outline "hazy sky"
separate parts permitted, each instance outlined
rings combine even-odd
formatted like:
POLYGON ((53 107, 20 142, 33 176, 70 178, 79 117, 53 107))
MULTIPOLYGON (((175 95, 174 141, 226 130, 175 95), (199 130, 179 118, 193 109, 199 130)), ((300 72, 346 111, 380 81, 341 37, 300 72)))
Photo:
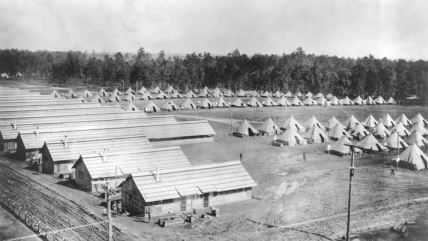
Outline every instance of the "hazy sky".
POLYGON ((270 54, 290 53, 300 46, 308 53, 333 55, 348 57, 361 57, 371 54, 378 58, 386 57, 391 58, 428 59, 428 1, 360 0, 313 0, 309 1, 297 0, 293 1, 281 0, 194 0, 147 1, 139 0, 82 0, 2 0, 0 10, 0 49, 13 48, 35 50, 43 49, 65 51, 67 50, 121 52, 135 52, 141 47, 154 54, 162 50, 168 53, 210 52, 214 54, 226 54, 235 49, 250 55, 255 53, 270 54))

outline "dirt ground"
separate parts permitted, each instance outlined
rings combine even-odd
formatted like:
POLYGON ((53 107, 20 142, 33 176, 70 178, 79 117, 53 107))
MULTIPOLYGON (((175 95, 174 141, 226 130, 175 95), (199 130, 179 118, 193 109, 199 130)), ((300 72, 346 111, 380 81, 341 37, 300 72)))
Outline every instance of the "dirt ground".
MULTIPOLYGON (((171 114, 180 120, 207 119, 217 133, 213 142, 183 145, 182 149, 193 165, 239 160, 239 154, 243 153, 243 165, 258 185, 253 190, 253 199, 245 202, 220 206, 221 217, 210 219, 201 219, 192 225, 184 223, 179 225, 163 228, 138 217, 114 217, 114 225, 136 240, 333 240, 345 236, 348 199, 350 157, 340 157, 325 153, 326 143, 292 147, 275 147, 270 144, 272 136, 241 138, 231 136, 230 118, 232 113, 233 128, 237 127, 242 119, 248 119, 256 128, 269 116, 279 124, 292 114, 301 124, 310 117, 314 116, 323 123, 333 115, 342 122, 352 114, 359 120, 363 120, 371 113, 377 120, 388 112, 394 119, 404 112, 410 119, 419 112, 427 119, 428 115, 424 106, 396 106, 307 107, 243 108, 219 109, 151 113, 147 115, 171 114), (303 162, 304 151, 307 160, 303 162)), ((404 240, 423 240, 428 234, 428 223, 425 218, 428 210, 428 169, 417 172, 404 169, 397 170, 394 178, 390 177, 389 161, 396 153, 388 155, 369 155, 357 156, 352 198, 351 234, 358 234, 360 240, 403 240, 403 235, 389 229, 400 223, 416 221, 416 225, 408 226, 409 234, 404 240)), ((72 182, 48 175, 36 175, 21 162, 4 159, 14 169, 60 193, 64 197, 87 208, 99 217, 103 218, 104 200, 99 196, 87 193, 75 187, 72 182)), ((155 100, 156 105, 161 106, 167 100, 155 100)), ((139 101, 136 106, 142 106, 148 101, 139 101)), ((172 100, 179 105, 185 100, 172 100)))

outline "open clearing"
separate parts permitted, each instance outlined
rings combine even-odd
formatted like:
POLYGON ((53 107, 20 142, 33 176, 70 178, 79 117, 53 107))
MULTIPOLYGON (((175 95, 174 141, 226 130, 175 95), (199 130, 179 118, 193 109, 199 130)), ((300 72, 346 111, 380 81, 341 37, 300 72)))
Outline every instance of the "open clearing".
MULTIPOLYGON (((272 136, 241 138, 231 136, 230 109, 218 109, 198 110, 152 113, 148 115, 173 114, 179 120, 193 120, 197 113, 198 119, 208 119, 210 123, 217 133, 212 143, 187 144, 182 146, 183 151, 193 165, 238 160, 241 152, 244 156, 242 163, 258 185, 253 191, 253 199, 245 202, 221 206, 221 217, 205 220, 198 220, 194 225, 186 224, 162 228, 137 217, 118 217, 113 219, 114 225, 136 240, 329 240, 344 236, 346 229, 346 217, 348 194, 350 157, 340 157, 324 153, 327 143, 290 147, 275 147, 271 145, 272 136), (302 152, 306 153, 307 160, 303 161, 302 152)), ((382 240, 387 236, 389 241, 401 237, 384 230, 401 222, 418 220, 418 226, 413 228, 411 236, 423 237, 427 222, 420 221, 428 207, 428 170, 416 172, 401 169, 396 171, 395 179, 389 176, 390 168, 386 164, 395 154, 390 155, 365 155, 356 157, 356 172, 354 180, 352 207, 352 233, 361 235, 361 240, 382 240)), ((398 106, 355 106, 341 107, 313 107, 233 108, 232 113, 234 129, 244 117, 256 127, 269 117, 274 118, 278 124, 291 114, 301 123, 314 115, 323 123, 333 115, 343 121, 352 114, 359 120, 365 119, 370 113, 377 119, 388 113, 395 119, 399 114, 404 113, 410 118, 419 112, 426 118, 428 117, 424 107, 401 106, 398 112, 398 106)), ((33 175, 36 171, 27 167, 25 163, 2 157, 2 162, 28 177, 43 184, 62 195, 53 202, 56 206, 59 200, 76 209, 81 206, 85 207, 87 221, 97 219, 88 215, 92 213, 103 218, 103 199, 78 189, 70 181, 47 175, 33 175)), ((154 100, 159 107, 168 100, 154 100)), ((172 100, 178 105, 185 100, 172 100)), ((106 232, 102 230, 96 234, 103 236, 106 232)), ((146 102, 138 102, 137 107, 141 106, 146 102)))

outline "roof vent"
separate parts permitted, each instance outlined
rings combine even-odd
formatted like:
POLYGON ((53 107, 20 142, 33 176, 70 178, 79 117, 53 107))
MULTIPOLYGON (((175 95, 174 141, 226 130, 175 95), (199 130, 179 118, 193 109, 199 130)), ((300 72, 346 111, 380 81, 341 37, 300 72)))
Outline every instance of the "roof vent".
POLYGON ((64 147, 67 147, 68 146, 68 142, 67 144, 68 140, 67 135, 65 135, 64 147))
POLYGON ((36 137, 39 137, 39 127, 36 127, 36 137))
POLYGON ((157 166, 157 173, 156 178, 156 182, 159 182, 160 180, 160 168, 161 167, 157 166))
POLYGON ((16 130, 17 128, 17 123, 15 119, 14 122, 13 129, 16 130))
POLYGON ((106 162, 107 160, 107 152, 106 154, 107 150, 108 149, 104 148, 103 153, 103 162, 106 162))

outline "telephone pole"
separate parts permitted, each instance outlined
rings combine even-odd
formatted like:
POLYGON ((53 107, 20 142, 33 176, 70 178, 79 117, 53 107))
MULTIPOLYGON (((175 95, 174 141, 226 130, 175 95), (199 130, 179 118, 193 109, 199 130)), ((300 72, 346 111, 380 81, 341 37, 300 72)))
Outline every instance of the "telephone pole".
POLYGON ((350 147, 351 151, 351 157, 350 176, 349 188, 348 207, 347 228, 347 230, 346 241, 350 241, 350 224, 351 206, 352 188, 352 186, 354 174, 355 167, 354 166, 354 159, 355 155, 354 148, 358 147, 357 146, 350 144, 343 144, 350 147))
POLYGON ((116 193, 116 192, 115 188, 110 188, 109 186, 109 182, 107 182, 106 185, 101 185, 101 186, 104 190, 106 194, 107 202, 107 207, 108 225, 108 241, 113 241, 112 234, 112 229, 111 210, 111 196, 116 193))

